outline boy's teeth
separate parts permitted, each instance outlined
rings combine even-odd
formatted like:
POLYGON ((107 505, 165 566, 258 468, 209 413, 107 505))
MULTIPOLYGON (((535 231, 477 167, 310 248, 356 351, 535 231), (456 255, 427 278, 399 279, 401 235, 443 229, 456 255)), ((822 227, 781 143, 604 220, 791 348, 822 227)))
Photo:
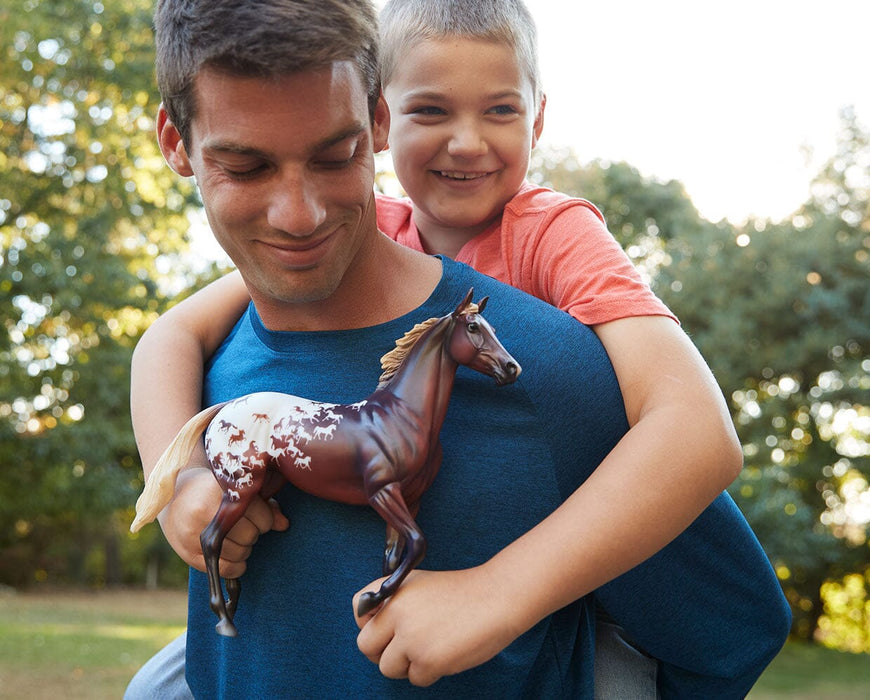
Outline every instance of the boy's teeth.
POLYGON ((441 175, 448 178, 464 180, 474 179, 485 176, 483 173, 468 173, 453 171, 440 171, 441 175))

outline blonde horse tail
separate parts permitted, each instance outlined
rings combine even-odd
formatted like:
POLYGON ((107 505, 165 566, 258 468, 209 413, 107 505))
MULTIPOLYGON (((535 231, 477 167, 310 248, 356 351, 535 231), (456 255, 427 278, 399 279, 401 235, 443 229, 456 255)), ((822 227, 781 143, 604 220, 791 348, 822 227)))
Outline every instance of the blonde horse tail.
POLYGON ((136 532, 154 519, 173 497, 177 475, 187 463, 200 438, 201 434, 216 415, 228 402, 224 402, 205 409, 190 419, 182 428, 161 456, 147 480, 143 491, 136 503, 136 516, 130 527, 131 532, 136 532))

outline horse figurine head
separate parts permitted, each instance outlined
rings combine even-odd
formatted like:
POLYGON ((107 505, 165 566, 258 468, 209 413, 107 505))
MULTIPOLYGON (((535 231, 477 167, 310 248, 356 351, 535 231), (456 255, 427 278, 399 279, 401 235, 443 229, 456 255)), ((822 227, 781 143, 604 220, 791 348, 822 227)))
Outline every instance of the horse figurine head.
POLYGON ((498 385, 513 383, 518 377, 521 371, 519 364, 514 360, 497 339, 494 330, 482 315, 489 298, 485 297, 476 304, 471 302, 473 288, 452 314, 453 328, 448 346, 449 355, 459 364, 466 366, 479 372, 493 377, 498 385))
POLYGON ((220 585, 218 563, 224 537, 242 516, 252 496, 272 497, 286 481, 315 496, 351 504, 370 504, 388 523, 383 570, 388 577, 379 590, 362 595, 357 611, 363 616, 394 592, 425 554, 426 542, 415 520, 421 496, 435 478, 441 461, 440 434, 457 368, 460 364, 494 378, 499 385, 515 382, 522 369, 499 342, 492 328, 482 315, 488 298, 474 304, 472 289, 451 314, 415 325, 382 360, 383 372, 375 392, 355 404, 331 404, 274 392, 255 393, 206 409, 188 421, 158 461, 137 503, 133 532, 154 518, 172 497, 178 472, 186 465, 200 434, 205 430, 206 454, 224 493, 218 511, 201 536, 212 608, 219 618, 217 632, 231 637, 237 633, 233 620, 240 593, 239 580, 227 579, 228 601, 224 601, 220 585))

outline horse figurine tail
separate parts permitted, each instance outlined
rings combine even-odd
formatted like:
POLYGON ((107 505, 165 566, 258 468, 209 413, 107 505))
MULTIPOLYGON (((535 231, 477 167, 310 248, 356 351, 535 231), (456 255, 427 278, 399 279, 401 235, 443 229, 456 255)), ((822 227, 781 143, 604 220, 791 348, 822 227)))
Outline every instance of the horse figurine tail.
POLYGON ((136 516, 130 527, 131 532, 136 532, 146 524, 152 522, 173 497, 176 479, 179 472, 187 463, 200 438, 202 433, 215 416, 228 402, 224 402, 205 409, 190 419, 182 428, 160 457, 145 485, 144 489, 136 504, 136 516))

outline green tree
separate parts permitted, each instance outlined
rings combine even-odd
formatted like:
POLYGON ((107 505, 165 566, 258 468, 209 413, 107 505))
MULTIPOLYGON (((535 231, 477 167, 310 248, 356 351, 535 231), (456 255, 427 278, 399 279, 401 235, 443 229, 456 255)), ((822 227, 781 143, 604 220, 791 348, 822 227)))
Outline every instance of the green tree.
POLYGON ((0 460, 4 467, 0 487, 0 582, 20 585, 47 577, 78 581, 120 578, 122 516, 142 483, 129 421, 129 360, 137 337, 166 305, 163 284, 180 269, 180 254, 186 250, 187 210, 195 203, 193 187, 171 175, 155 145, 153 118, 158 102, 153 76, 153 43, 150 0, 71 0, 61 3, 44 0, 26 0, 0 8, 0 171, 3 179, 0 200, 0 460), (87 570, 95 558, 100 562, 96 572, 87 570))
POLYGON ((793 609, 796 635, 812 639, 824 610, 823 584, 863 571, 869 558, 866 523, 854 506, 866 496, 870 474, 867 443, 870 327, 870 287, 867 283, 870 257, 870 150, 868 136, 851 110, 844 110, 838 150, 815 179, 810 200, 785 222, 753 221, 742 227, 702 220, 679 184, 644 178, 628 164, 595 162, 582 166, 570 150, 537 154, 531 179, 595 202, 603 211, 612 232, 653 283, 655 290, 673 309, 710 364, 730 405, 744 450, 746 467, 731 489, 774 564, 793 609))
POLYGON ((711 365, 728 399, 744 448, 746 468, 731 490, 775 565, 793 609, 796 636, 812 639, 823 611, 822 584, 862 570, 869 557, 865 518, 850 513, 860 498, 865 498, 870 474, 867 440, 870 326, 870 287, 868 283, 870 236, 868 136, 848 109, 844 114, 838 152, 816 177, 810 200, 785 222, 753 221, 738 229, 707 227, 697 239, 671 241, 667 247, 670 263, 662 267, 656 281, 657 292, 673 307, 711 365))
POLYGON ((570 149, 537 150, 533 154, 529 176, 532 181, 561 192, 588 199, 601 209, 606 219, 608 227, 636 265, 651 279, 664 261, 664 248, 667 241, 674 239, 682 240, 695 238, 703 227, 711 225, 701 218, 681 183, 674 180, 663 182, 641 175, 637 169, 623 162, 594 161, 584 166, 570 149))

